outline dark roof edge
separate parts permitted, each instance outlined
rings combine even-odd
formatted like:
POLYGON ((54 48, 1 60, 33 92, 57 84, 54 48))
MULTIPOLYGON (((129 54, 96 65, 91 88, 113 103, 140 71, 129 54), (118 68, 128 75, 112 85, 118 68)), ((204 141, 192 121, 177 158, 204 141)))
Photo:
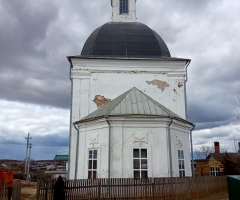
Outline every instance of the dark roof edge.
POLYGON ((121 60, 148 60, 165 61, 184 61, 188 62, 192 60, 190 59, 181 58, 169 57, 150 57, 146 58, 130 57, 104 57, 88 56, 81 56, 75 55, 77 56, 67 56, 68 61, 70 62, 71 58, 86 59, 104 59, 121 60))
MULTIPOLYGON (((155 118, 172 118, 172 116, 156 115, 147 115, 137 114, 135 115, 131 114, 127 115, 129 114, 125 114, 121 115, 108 115, 108 117, 122 117, 127 116, 140 117, 144 118, 142 117, 155 118)), ((93 121, 98 119, 105 118, 105 116, 99 116, 97 117, 84 120, 80 120, 73 123, 74 125, 78 125, 76 124, 81 123, 93 121)), ((188 121, 178 117, 174 117, 173 119, 177 119, 177 120, 188 124, 192 126, 193 126, 193 123, 192 123, 188 121)))

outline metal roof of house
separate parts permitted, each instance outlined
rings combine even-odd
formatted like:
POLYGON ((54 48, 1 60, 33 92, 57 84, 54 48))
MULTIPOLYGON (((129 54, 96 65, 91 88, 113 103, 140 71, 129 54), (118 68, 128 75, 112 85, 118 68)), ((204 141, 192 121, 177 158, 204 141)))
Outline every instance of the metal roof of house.
POLYGON ((224 160, 226 157, 227 156, 232 159, 240 158, 240 155, 237 153, 231 153, 225 152, 223 153, 211 153, 205 158, 208 160, 212 157, 213 159, 218 161, 220 162, 224 161, 224 160))
POLYGON ((93 119, 105 116, 109 116, 130 115, 147 115, 156 116, 175 117, 184 121, 186 121, 173 112, 162 105, 135 87, 133 87, 133 88, 124 93, 105 105, 96 110, 80 120, 80 121, 77 122, 82 122, 93 119))
POLYGON ((55 161, 68 161, 69 157, 68 155, 55 155, 54 160, 55 161))

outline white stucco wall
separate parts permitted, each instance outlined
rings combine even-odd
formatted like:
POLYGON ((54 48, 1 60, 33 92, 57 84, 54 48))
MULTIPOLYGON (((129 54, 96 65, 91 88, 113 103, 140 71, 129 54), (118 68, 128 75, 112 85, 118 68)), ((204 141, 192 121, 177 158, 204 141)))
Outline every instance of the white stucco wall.
POLYGON ((136 14, 136 0, 128 0, 129 3, 128 8, 129 13, 124 13, 120 14, 120 5, 119 0, 111 0, 112 12, 112 21, 117 22, 135 22, 137 21, 136 14))
MULTIPOLYGON (((145 118, 123 117, 111 118, 110 116, 109 120, 111 124, 111 146, 110 155, 111 171, 111 178, 133 178, 133 148, 147 148, 148 152, 148 177, 169 177, 170 175, 168 136, 167 128, 170 121, 169 119, 152 118, 150 119, 145 118)), ((98 166, 97 170, 98 178, 108 178, 108 125, 104 118, 79 125, 79 149, 78 153, 77 178, 80 179, 84 179, 88 178, 88 151, 91 149, 98 149, 98 166)), ((173 163, 173 176, 178 178, 178 165, 177 150, 180 149, 184 151, 185 159, 185 168, 186 176, 191 176, 189 141, 189 130, 190 126, 174 120, 173 124, 171 126, 172 159, 173 163)))
POLYGON ((185 68, 186 64, 186 60, 167 61, 159 60, 129 59, 98 59, 76 58, 71 58, 72 68, 71 67, 72 90, 71 124, 70 129, 70 140, 69 163, 69 178, 74 178, 74 169, 76 161, 76 155, 75 157, 76 148, 77 132, 73 126, 72 123, 81 119, 97 109, 97 105, 93 101, 96 95, 100 95, 110 99, 113 99, 125 92, 133 87, 136 87, 148 95, 152 98, 180 116, 180 117, 185 118, 185 79, 186 73, 185 68))

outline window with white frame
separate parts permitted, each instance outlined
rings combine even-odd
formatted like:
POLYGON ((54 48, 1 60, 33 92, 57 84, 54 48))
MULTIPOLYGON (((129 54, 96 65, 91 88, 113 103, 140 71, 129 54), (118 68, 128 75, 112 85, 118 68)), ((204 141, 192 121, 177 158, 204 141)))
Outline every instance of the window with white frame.
POLYGON ((147 149, 141 148, 134 148, 133 151, 133 177, 136 178, 148 178, 148 164, 147 153, 147 149))
POLYGON ((179 173, 180 178, 181 177, 185 177, 185 172, 184 157, 184 151, 182 150, 178 150, 178 159, 179 173))
POLYGON ((210 176, 218 176, 219 175, 220 169, 219 167, 210 167, 210 176))
POLYGON ((128 0, 120 0, 120 14, 124 13, 128 13, 128 0))
POLYGON ((88 179, 96 179, 97 177, 97 150, 96 150, 92 149, 94 150, 89 150, 88 161, 88 179))

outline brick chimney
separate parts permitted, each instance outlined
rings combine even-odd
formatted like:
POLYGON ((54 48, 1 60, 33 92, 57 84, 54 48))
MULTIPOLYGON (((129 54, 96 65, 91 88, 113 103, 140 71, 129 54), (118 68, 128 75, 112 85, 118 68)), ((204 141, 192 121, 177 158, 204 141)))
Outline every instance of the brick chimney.
POLYGON ((215 153, 220 153, 220 147, 219 142, 214 142, 215 153))

